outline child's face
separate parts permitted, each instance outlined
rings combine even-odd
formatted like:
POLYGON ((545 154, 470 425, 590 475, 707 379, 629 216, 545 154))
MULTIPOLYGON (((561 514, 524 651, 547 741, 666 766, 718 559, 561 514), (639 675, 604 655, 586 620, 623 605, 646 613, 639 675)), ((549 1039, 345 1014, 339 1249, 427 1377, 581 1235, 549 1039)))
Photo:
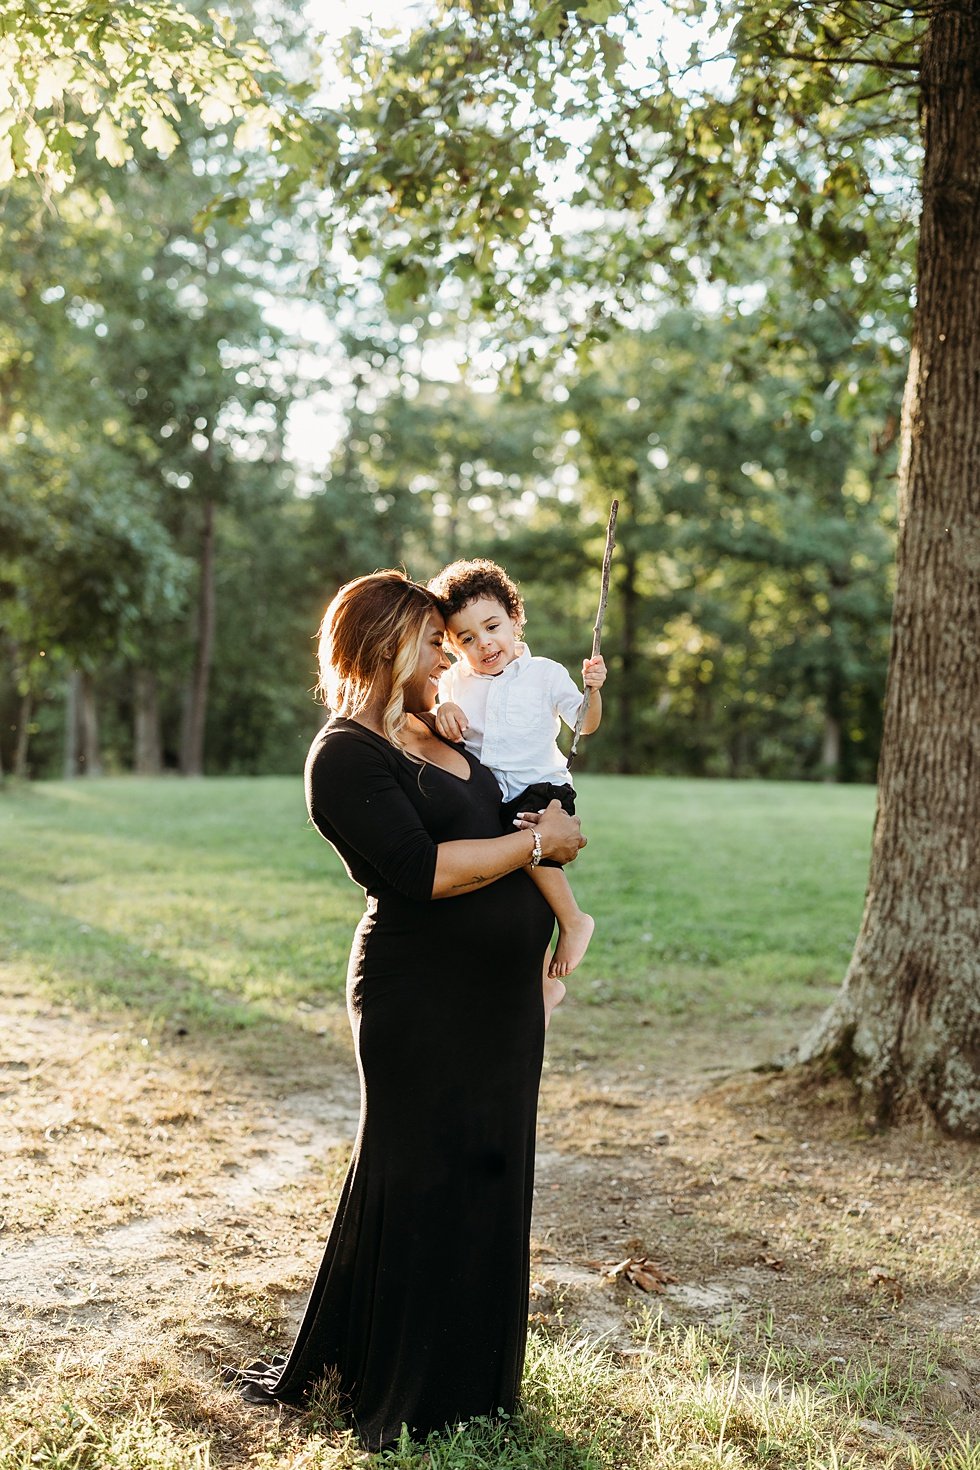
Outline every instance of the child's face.
POLYGON ((516 645, 520 636, 520 628, 501 603, 492 598, 482 597, 470 602, 446 620, 451 643, 477 673, 497 675, 518 656, 516 645))

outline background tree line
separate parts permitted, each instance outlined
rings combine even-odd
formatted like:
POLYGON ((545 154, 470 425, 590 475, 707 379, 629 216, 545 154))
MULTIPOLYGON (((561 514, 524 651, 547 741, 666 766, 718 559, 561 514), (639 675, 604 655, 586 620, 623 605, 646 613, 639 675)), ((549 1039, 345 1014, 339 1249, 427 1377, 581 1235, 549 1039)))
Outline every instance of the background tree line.
POLYGON ((290 288, 283 231, 213 221, 198 234, 194 215, 212 192, 227 138, 200 130, 177 162, 143 157, 126 171, 91 165, 55 218, 19 183, 8 188, 0 212, 4 311, 0 611, 3 634, 0 751, 4 771, 38 775, 134 771, 253 772, 295 770, 314 722, 312 637, 322 605, 341 581, 378 565, 403 564, 423 578, 454 556, 489 555, 504 562, 524 587, 532 648, 575 666, 589 647, 605 513, 614 494, 623 508, 605 645, 612 669, 610 717, 588 748, 591 769, 873 780, 880 736, 895 524, 895 444, 906 321, 886 300, 871 312, 790 289, 785 238, 776 230, 755 244, 741 281, 723 291, 678 287, 582 356, 527 357, 518 373, 500 359, 447 375, 447 331, 410 312, 340 311, 323 362, 345 428, 324 464, 308 470, 285 459, 287 413, 309 388, 290 366, 300 344, 272 325, 268 303, 290 288))

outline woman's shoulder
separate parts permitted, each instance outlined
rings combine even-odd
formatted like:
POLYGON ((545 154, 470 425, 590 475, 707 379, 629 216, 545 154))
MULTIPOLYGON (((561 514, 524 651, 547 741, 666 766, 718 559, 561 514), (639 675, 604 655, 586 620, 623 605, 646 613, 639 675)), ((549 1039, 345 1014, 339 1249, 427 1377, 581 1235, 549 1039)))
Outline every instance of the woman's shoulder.
POLYGON ((340 811, 353 805, 358 807, 376 795, 389 789, 398 776, 396 753, 386 740, 354 722, 335 718, 322 727, 313 740, 305 763, 304 778, 307 806, 317 825, 322 821, 332 820, 340 811))
POLYGON ((370 767, 393 762, 395 753, 388 741, 353 721, 339 717, 332 717, 317 733, 310 747, 306 762, 307 772, 315 768, 319 771, 370 767))

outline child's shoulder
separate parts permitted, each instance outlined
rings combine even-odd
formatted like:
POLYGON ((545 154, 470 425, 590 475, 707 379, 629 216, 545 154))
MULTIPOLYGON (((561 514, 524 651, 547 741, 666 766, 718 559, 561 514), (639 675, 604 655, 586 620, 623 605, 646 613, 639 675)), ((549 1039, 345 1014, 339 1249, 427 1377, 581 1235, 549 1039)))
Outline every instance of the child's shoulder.
POLYGON ((557 661, 541 656, 532 656, 529 663, 529 670, 533 673, 528 687, 545 693, 556 710, 563 711, 568 705, 570 701, 581 698, 581 694, 567 668, 557 661))
POLYGON ((565 666, 557 661, 543 656, 531 655, 529 661, 529 666, 534 669, 539 677, 547 676, 551 678, 560 677, 570 677, 565 666))

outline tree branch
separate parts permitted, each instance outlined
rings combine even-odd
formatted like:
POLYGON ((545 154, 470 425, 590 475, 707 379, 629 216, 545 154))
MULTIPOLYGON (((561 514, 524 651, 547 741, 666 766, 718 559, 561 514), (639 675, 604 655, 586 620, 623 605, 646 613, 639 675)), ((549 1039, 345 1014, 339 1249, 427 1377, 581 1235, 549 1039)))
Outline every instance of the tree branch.
MULTIPOLYGON (((619 507, 619 499, 614 499, 611 504, 606 533, 606 537, 602 567, 600 601, 595 625, 591 658, 597 658, 600 651, 602 630, 609 593, 610 570, 615 541, 616 524, 619 507)), ((590 702, 591 688, 586 686, 583 699, 574 729, 572 742, 568 758, 569 766, 577 751, 578 744, 590 702)))
POLYGON ((847 56, 825 57, 799 52, 778 52, 778 59, 804 62, 811 65, 841 66, 848 65, 867 65, 882 71, 919 72, 920 62, 903 62, 855 55, 847 56))

